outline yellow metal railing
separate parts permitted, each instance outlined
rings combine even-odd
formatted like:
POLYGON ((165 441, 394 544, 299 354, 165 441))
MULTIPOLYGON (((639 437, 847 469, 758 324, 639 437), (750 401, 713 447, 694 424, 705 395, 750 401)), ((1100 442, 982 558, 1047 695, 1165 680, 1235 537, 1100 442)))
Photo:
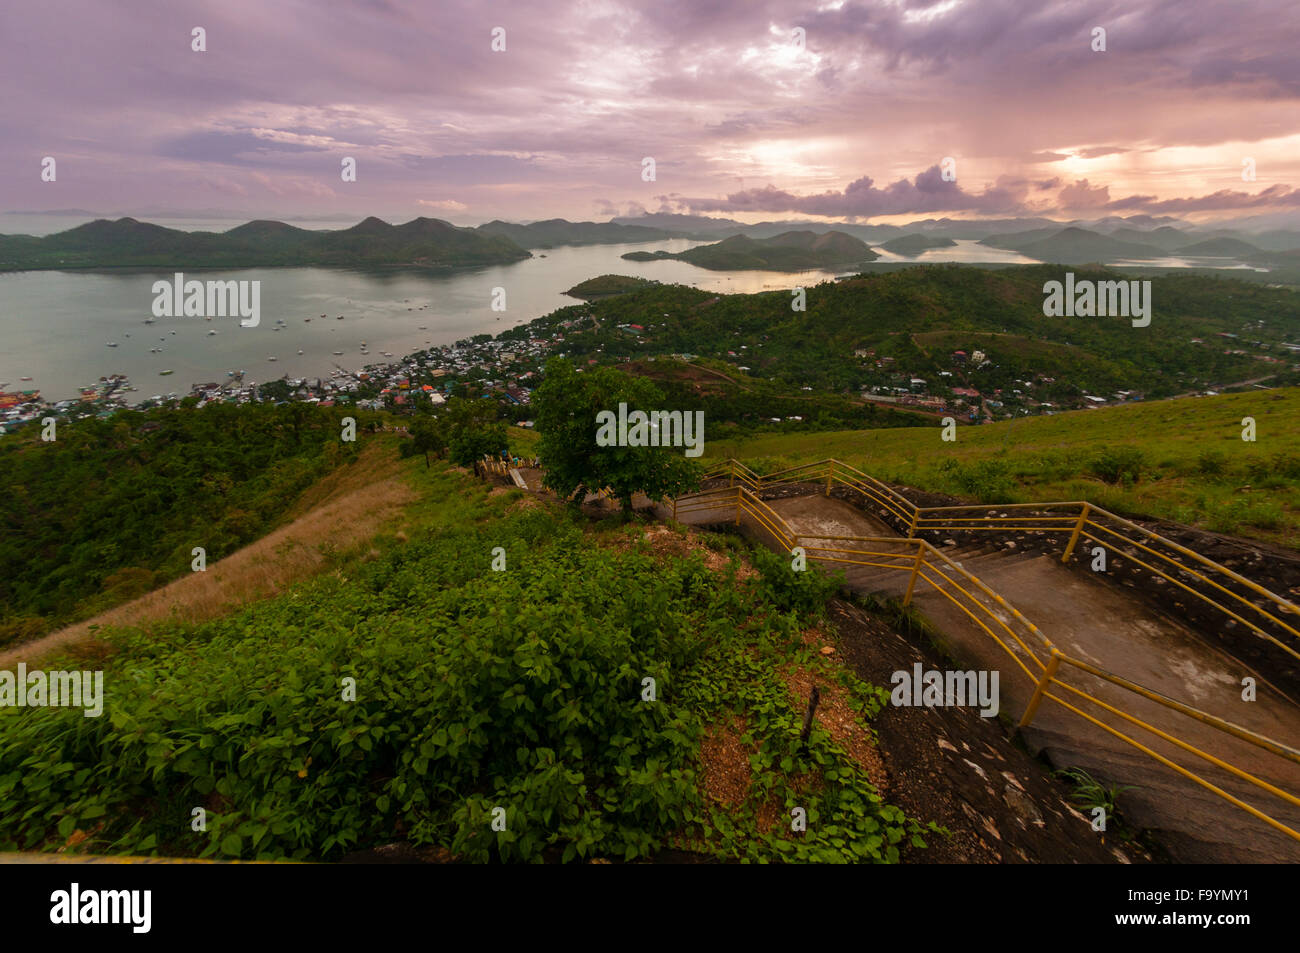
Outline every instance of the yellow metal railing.
MULTIPOLYGON (((1017 728, 1029 727, 1045 699, 1086 720, 1294 840, 1300 841, 1299 832, 1106 722, 1107 716, 1137 727, 1292 806, 1300 808, 1300 798, 1066 681, 1062 669, 1079 671, 1294 764, 1300 764, 1300 750, 1183 703, 1094 664, 1066 654, 1002 596, 922 538, 910 534, 918 529, 954 529, 967 523, 935 523, 935 511, 982 509, 992 511, 988 521, 1019 525, 1031 517, 1036 530, 1046 525, 1043 517, 1005 516, 1012 506, 919 508, 893 489, 835 460, 804 465, 764 477, 731 462, 706 474, 706 478, 729 477, 731 485, 703 491, 673 500, 674 518, 707 514, 706 522, 726 522, 757 527, 778 549, 788 552, 800 547, 807 557, 829 563, 908 574, 903 606, 911 604, 917 583, 924 582, 950 602, 1010 658, 1035 688, 1017 728), (763 489, 799 483, 825 484, 827 495, 834 484, 855 489, 910 528, 908 537, 831 537, 798 535, 756 494, 763 489), (1099 714, 1085 712, 1078 704, 1093 705, 1099 714)), ((1086 504, 1030 504, 1020 508, 1080 507, 1080 512, 1054 530, 1072 533, 1071 544, 1105 528, 1095 517, 1108 514, 1086 504)))
POLYGON ((844 487, 898 526, 909 538, 924 532, 1027 532, 1069 536, 1061 561, 1068 562, 1082 540, 1092 542, 1121 555, 1208 606, 1214 612, 1242 626, 1296 659, 1300 659, 1300 607, 1215 561, 1120 516, 1085 501, 1006 504, 967 504, 937 507, 918 507, 895 489, 836 459, 827 459, 760 476, 737 461, 727 460, 707 473, 707 477, 729 476, 733 485, 742 485, 753 493, 798 483, 823 485, 828 496, 833 486, 844 487))

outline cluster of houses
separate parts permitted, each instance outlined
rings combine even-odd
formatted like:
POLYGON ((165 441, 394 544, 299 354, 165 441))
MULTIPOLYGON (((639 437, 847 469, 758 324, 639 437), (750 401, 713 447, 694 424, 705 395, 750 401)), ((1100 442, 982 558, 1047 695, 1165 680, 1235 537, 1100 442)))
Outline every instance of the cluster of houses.
MULTIPOLYGON (((884 383, 863 387, 860 396, 869 401, 894 404, 929 413, 960 415, 972 421, 983 421, 1032 414, 1054 414, 1058 408, 1054 403, 1037 398, 1034 393, 1043 394, 1041 388, 1055 384, 1055 378, 1040 374, 1029 380, 1015 380, 1010 388, 990 388, 984 391, 968 386, 953 386, 954 372, 945 370, 937 372, 939 379, 933 387, 926 379, 899 371, 893 357, 876 357, 875 349, 858 349, 853 352, 855 357, 874 361, 874 366, 886 378, 884 383)), ((950 355, 951 365, 961 371, 993 366, 993 362, 982 350, 955 350, 950 355)), ((1108 397, 1084 394, 1076 406, 1091 408, 1144 398, 1141 393, 1125 390, 1108 397)))
POLYGON ((450 345, 434 347, 385 363, 370 364, 353 372, 336 365, 331 374, 315 378, 283 378, 260 384, 246 379, 244 371, 228 371, 224 381, 193 383, 186 395, 177 392, 141 397, 123 374, 102 378, 96 386, 81 389, 77 398, 52 402, 42 399, 40 390, 0 391, 0 433, 47 416, 108 416, 120 408, 174 404, 188 396, 196 399, 198 408, 213 403, 242 404, 272 400, 278 403, 302 402, 325 407, 344 405, 376 410, 401 408, 422 400, 441 406, 453 391, 469 397, 495 398, 509 406, 526 408, 545 360, 556 346, 564 343, 564 331, 578 324, 580 319, 561 322, 550 330, 508 340, 494 340, 486 334, 450 345))
POLYGON ((117 410, 130 406, 129 394, 136 390, 125 375, 115 374, 100 378, 96 384, 80 388, 78 398, 53 401, 43 400, 40 389, 34 388, 11 391, 0 390, 0 434, 49 416, 71 415, 108 417, 117 410))

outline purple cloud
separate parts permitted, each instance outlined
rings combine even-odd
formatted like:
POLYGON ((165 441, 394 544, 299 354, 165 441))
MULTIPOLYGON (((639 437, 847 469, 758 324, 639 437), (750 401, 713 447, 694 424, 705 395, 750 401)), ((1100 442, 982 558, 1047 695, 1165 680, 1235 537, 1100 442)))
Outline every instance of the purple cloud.
POLYGON ((413 217, 421 200, 456 203, 459 219, 579 217, 596 208, 650 207, 666 192, 694 211, 868 218, 912 213, 1037 214, 1054 207, 1159 208, 1215 215, 1239 210, 1294 211, 1300 161, 1284 144, 1300 123, 1300 24, 1291 0, 1084 0, 845 3, 834 9, 822 0, 672 0, 575 5, 567 0, 514 0, 488 5, 472 0, 338 0, 325 10, 253 0, 134 0, 129 18, 98 0, 67 0, 58 4, 0 4, 0 34, 13 38, 0 62, 0 82, 8 94, 0 123, 0 208, 258 208, 261 214, 413 217), (1177 165, 1198 148, 1213 156, 1196 163, 1234 168, 1243 142, 1269 173, 1268 188, 1248 195, 1228 188, 1199 197, 1179 197, 1204 178, 1177 165), (945 183, 929 165, 940 155, 962 156, 957 183, 945 183), (58 183, 41 183, 38 162, 47 154, 59 159, 58 183), (337 163, 345 154, 358 158, 358 182, 341 183, 337 163), (190 50, 190 29, 207 29, 207 52, 190 50), (1091 50, 1091 29, 1107 28, 1107 52, 1091 50), (641 181, 640 161, 656 158, 657 182, 641 181), (506 52, 491 51, 491 29, 506 29, 506 52), (805 30, 806 49, 796 52, 789 41, 795 27, 805 30))

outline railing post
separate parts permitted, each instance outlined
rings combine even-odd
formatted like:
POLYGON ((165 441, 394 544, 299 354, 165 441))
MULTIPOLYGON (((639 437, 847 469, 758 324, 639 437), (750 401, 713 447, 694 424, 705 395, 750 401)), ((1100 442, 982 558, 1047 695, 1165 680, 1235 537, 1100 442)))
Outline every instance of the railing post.
POLYGON ((917 541, 917 555, 902 604, 905 607, 909 606, 912 598, 914 588, 922 565, 924 560, 925 550, 925 544, 921 541, 917 541))
POLYGON ((909 539, 913 538, 916 529, 919 516, 919 508, 914 507, 913 515, 908 529, 907 538, 909 539))
POLYGON ((1040 704, 1047 686, 1054 677, 1059 667, 1062 655, 1054 647, 1051 657, 1045 670, 1037 685, 1025 712, 1017 726, 1017 730, 1027 727, 1032 720, 1040 704))
POLYGON ((826 497, 830 496, 833 472, 833 463, 827 463, 826 489, 825 492, 826 497))
POLYGON ((1084 502, 1082 506, 1081 512, 1066 549, 1061 560, 1063 563, 1067 563, 1080 537, 1090 511, 1090 503, 1084 502))
POLYGON ((732 457, 729 461, 729 488, 735 488, 735 465, 736 461, 732 457))

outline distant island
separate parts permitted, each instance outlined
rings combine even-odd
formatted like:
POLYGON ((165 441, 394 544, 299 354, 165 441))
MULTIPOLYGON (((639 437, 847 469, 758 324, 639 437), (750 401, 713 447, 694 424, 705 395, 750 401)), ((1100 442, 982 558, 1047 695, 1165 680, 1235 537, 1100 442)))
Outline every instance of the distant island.
POLYGON ((797 271, 848 265, 877 260, 879 256, 865 242, 839 231, 830 231, 820 234, 810 231, 790 231, 767 238, 755 239, 742 235, 734 236, 713 244, 698 246, 679 253, 657 252, 629 252, 620 257, 631 261, 680 260, 710 270, 751 270, 797 271))
POLYGON ((1172 227, 1136 228, 1155 223, 1140 216, 1102 220, 1096 229, 1032 218, 989 221, 923 220, 901 227, 785 221, 747 225, 729 220, 659 213, 604 222, 549 220, 520 224, 497 220, 468 228, 424 216, 396 226, 372 216, 344 230, 309 230, 278 221, 255 220, 222 232, 178 230, 128 217, 102 218, 48 236, 0 235, 0 270, 157 269, 226 269, 256 267, 406 268, 436 272, 511 263, 534 257, 530 249, 649 242, 686 238, 711 242, 678 253, 634 251, 621 256, 631 261, 681 260, 705 269, 790 271, 849 268, 879 260, 868 240, 892 254, 915 259, 931 248, 955 246, 955 239, 969 239, 1049 263, 1153 262, 1170 255, 1204 260, 1194 265, 1207 269, 1228 267, 1208 259, 1228 259, 1274 270, 1274 277, 1293 284, 1300 255, 1300 232, 1282 229, 1257 233, 1172 227))
POLYGON ((659 241, 682 236, 681 232, 672 232, 653 227, 612 223, 572 222, 562 219, 552 219, 526 224, 516 224, 497 220, 478 226, 476 230, 482 234, 506 237, 522 247, 548 249, 552 247, 646 242, 659 241))
POLYGON ((115 268, 223 268, 311 266, 336 267, 398 266, 437 270, 510 263, 533 256, 508 237, 455 226, 441 220, 420 217, 401 225, 392 225, 372 216, 350 228, 332 231, 303 229, 276 221, 253 221, 220 233, 176 230, 130 218, 102 219, 44 237, 20 235, 0 236, 0 270, 115 268))
POLYGON ((643 278, 611 274, 607 274, 584 281, 564 292, 565 295, 586 300, 595 300, 636 291, 649 286, 658 285, 659 282, 643 278))
POLYGON ((1046 228, 986 238, 980 244, 1016 251, 1028 257, 1046 262, 1072 264, 1110 262, 1124 259, 1147 260, 1162 257, 1166 252, 1152 244, 1129 242, 1078 227, 1068 227, 1064 229, 1046 228))
POLYGON ((1245 260, 1259 259, 1264 253, 1260 248, 1241 240, 1226 237, 1207 240, 1187 245, 1177 249, 1176 254, 1195 257, 1228 257, 1245 260))
POLYGON ((955 246, 956 242, 949 238, 938 236, 929 236, 917 233, 913 233, 895 238, 883 243, 880 247, 892 253, 910 257, 919 255, 926 251, 934 248, 955 246))

